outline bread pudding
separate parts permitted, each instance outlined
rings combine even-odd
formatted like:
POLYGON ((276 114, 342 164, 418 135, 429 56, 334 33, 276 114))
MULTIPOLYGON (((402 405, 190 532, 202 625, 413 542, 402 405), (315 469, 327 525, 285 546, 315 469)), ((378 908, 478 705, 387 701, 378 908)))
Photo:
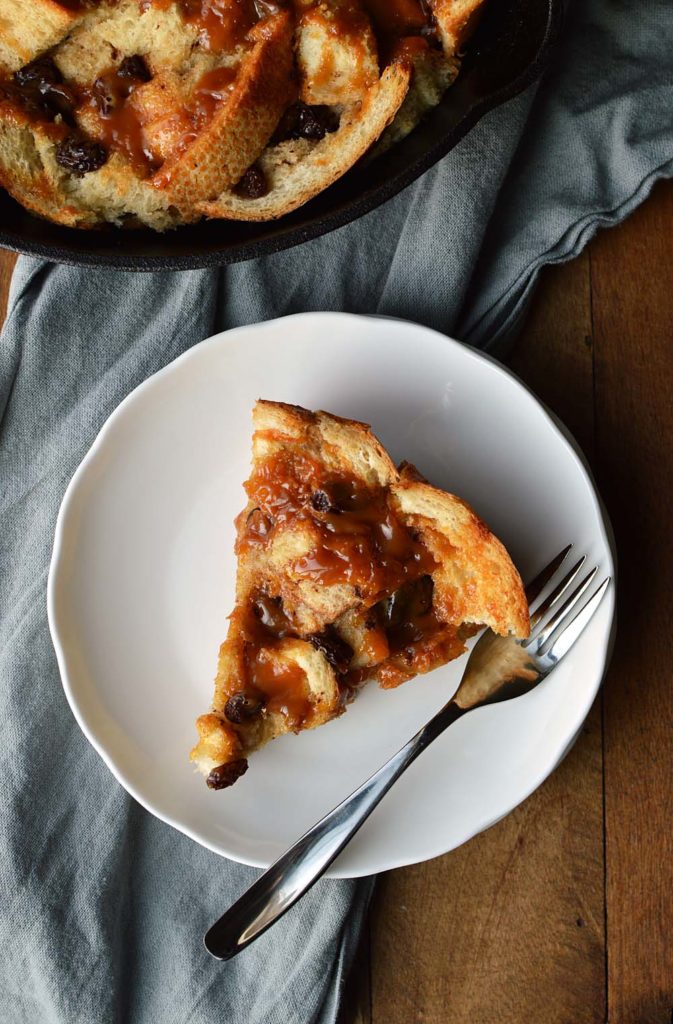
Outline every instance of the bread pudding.
POLYGON ((411 464, 396 465, 366 424, 283 404, 259 401, 254 408, 253 467, 245 488, 249 500, 237 520, 236 604, 220 651, 212 710, 197 720, 198 742, 190 754, 212 789, 229 787, 247 770, 249 754, 280 734, 314 728, 342 714, 366 679, 389 689, 462 655, 467 639, 485 624, 500 635, 528 636, 529 616, 522 582, 505 548, 464 501, 429 484, 411 464))
POLYGON ((409 132, 456 78, 461 50, 484 0, 0 0, 0 184, 30 211, 64 225, 87 228, 106 224, 162 230, 204 218, 263 221, 281 217, 320 193, 364 156, 381 151, 409 132))

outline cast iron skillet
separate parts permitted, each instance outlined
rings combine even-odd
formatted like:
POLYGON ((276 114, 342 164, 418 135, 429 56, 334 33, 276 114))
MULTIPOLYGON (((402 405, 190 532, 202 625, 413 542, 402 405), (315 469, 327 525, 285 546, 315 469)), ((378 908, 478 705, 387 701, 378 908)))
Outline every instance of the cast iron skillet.
POLYGON ((62 263, 105 266, 142 271, 191 269, 237 262, 292 247, 348 223, 391 198, 449 152, 483 115, 521 91, 541 74, 560 29, 563 0, 490 0, 463 62, 459 77, 440 103, 407 138, 390 149, 381 159, 352 169, 341 180, 300 209, 278 221, 259 224, 211 221, 161 234, 144 230, 107 229, 90 231, 60 227, 30 215, 0 189, 0 246, 62 263))

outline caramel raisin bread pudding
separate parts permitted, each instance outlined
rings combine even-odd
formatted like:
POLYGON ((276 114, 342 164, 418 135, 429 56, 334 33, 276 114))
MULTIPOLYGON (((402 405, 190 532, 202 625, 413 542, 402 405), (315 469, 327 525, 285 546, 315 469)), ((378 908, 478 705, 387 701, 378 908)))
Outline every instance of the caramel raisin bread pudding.
POLYGON ((237 520, 236 603, 220 653, 212 710, 196 720, 199 739, 190 756, 214 790, 230 786, 246 769, 249 754, 278 735, 314 728, 340 715, 366 679, 374 679, 389 689, 462 655, 466 639, 485 624, 501 635, 527 636, 529 628, 528 609, 521 580, 504 547, 464 501, 431 485, 408 463, 397 469, 367 424, 284 404, 259 401, 254 408, 253 467, 245 487, 249 501, 237 520))
POLYGON ((326 188, 361 158, 399 140, 438 101, 457 73, 460 54, 483 0, 0 0, 0 184, 30 211, 62 224, 85 228, 105 223, 162 230, 206 217, 246 220, 268 220, 287 214, 326 188))

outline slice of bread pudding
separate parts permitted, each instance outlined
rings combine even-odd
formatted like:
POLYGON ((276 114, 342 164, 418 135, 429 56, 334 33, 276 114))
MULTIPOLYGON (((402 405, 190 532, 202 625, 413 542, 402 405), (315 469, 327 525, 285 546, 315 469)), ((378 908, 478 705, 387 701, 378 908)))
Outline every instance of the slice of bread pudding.
POLYGON ((316 727, 340 715, 366 679, 376 679, 383 688, 393 687, 462 655, 466 640, 484 624, 502 635, 526 636, 530 625, 522 582, 504 547, 464 501, 431 485, 408 463, 398 468, 366 424, 283 404, 259 401, 254 408, 253 467, 245 487, 249 501, 237 520, 236 603, 220 653, 212 710, 197 720, 199 739, 190 756, 214 790, 231 785, 246 769, 249 754, 278 735, 316 727))

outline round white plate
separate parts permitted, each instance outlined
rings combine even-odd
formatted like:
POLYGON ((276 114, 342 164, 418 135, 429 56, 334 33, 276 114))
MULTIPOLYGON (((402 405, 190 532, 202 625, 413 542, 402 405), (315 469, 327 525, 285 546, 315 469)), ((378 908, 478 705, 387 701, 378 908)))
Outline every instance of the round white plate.
MULTIPOLYGON (((467 499, 507 546, 526 580, 570 541, 606 574, 614 572, 605 523, 593 485, 576 451, 534 397, 501 366, 431 330, 403 321, 313 312, 229 331, 201 343, 138 387, 112 414, 70 483, 59 514, 49 584, 49 620, 66 694, 81 728, 123 786, 147 809, 215 852, 245 863, 266 867, 309 826, 377 768, 450 698, 458 683, 463 660, 389 691, 367 686, 342 718, 314 731, 283 737, 252 756, 248 773, 230 791, 210 792, 188 762, 196 716, 209 707, 218 650, 233 602, 235 569, 233 519, 245 502, 242 484, 249 472, 252 404, 259 396, 368 421, 396 459, 409 458, 433 482, 467 499)), ((430 858, 454 848, 513 809, 542 782, 562 758, 589 710, 605 669, 614 607, 613 588, 565 663, 532 693, 512 703, 478 711, 457 723, 411 766, 331 869, 332 876, 358 876, 430 858)))

